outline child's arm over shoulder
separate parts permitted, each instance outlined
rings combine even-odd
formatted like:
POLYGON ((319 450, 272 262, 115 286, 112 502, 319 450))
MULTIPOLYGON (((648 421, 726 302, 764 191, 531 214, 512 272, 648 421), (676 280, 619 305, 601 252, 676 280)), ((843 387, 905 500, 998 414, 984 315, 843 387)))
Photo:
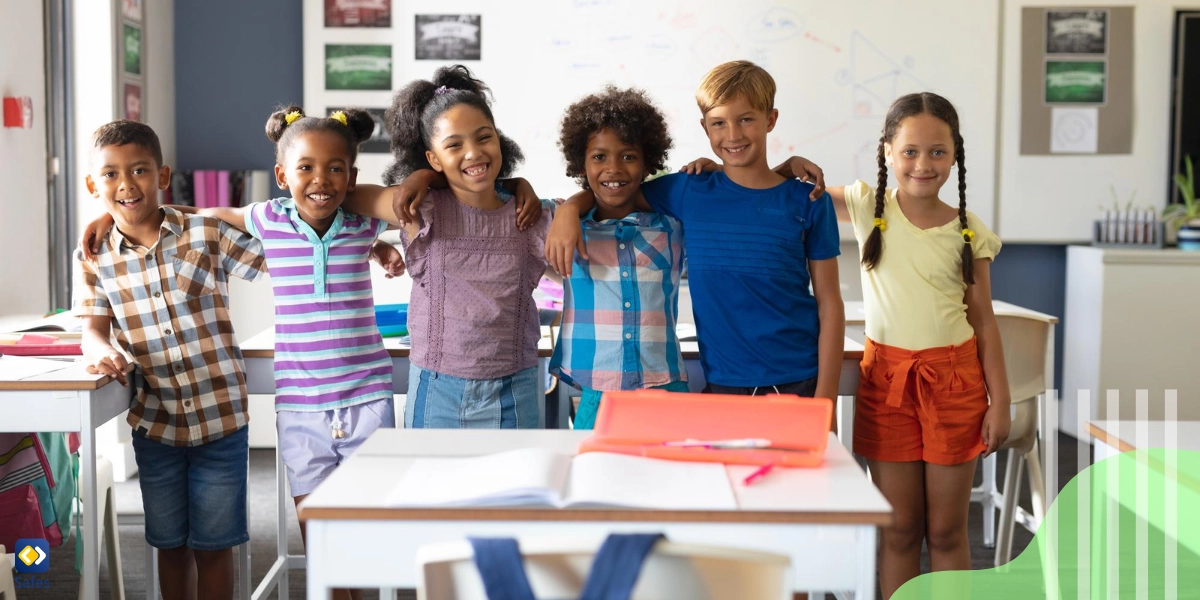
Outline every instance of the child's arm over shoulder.
MULTIPOLYGON (((224 218, 219 218, 220 222, 218 228, 220 239, 219 244, 221 265, 226 273, 248 281, 254 281, 267 271, 265 255, 261 241, 251 233, 247 232, 246 216, 252 212, 238 207, 236 214, 242 215, 241 221, 234 225, 228 219, 234 218, 234 213, 227 213, 224 218)), ((206 211, 219 209, 202 209, 206 211)))
POLYGON ((343 206, 349 212, 377 219, 398 225, 406 225, 420 218, 419 208, 431 188, 444 189, 448 185, 444 175, 431 169, 422 169, 413 172, 398 183, 387 187, 369 184, 358 184, 347 196, 343 206))

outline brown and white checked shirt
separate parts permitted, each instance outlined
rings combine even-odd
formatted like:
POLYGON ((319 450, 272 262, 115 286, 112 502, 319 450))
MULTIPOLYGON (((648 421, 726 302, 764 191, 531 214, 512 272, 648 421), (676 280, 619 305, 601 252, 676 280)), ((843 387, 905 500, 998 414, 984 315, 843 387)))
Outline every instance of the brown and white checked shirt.
POLYGON ((228 309, 227 277, 231 275, 253 281, 265 270, 261 242, 217 219, 185 214, 163 206, 164 218, 157 243, 149 248, 134 246, 113 226, 94 262, 77 260, 80 280, 75 287, 75 313, 79 316, 110 316, 119 344, 137 365, 133 380, 138 393, 126 420, 136 430, 143 430, 148 439, 175 446, 193 446, 214 441, 239 430, 249 422, 243 358, 231 324, 228 309))

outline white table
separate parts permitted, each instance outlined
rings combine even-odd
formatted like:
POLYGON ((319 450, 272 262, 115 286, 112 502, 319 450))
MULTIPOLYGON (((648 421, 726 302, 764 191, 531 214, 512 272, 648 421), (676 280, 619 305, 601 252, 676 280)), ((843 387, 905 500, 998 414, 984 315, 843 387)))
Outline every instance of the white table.
MULTIPOLYGON (((0 378, 0 432, 79 432, 81 437, 80 458, 80 485, 84 492, 82 528, 83 559, 80 598, 93 599, 98 597, 100 538, 99 534, 98 493, 96 487, 96 446, 94 434, 97 428, 129 409, 132 398, 131 389, 112 382, 110 377, 86 373, 84 363, 55 361, 60 367, 48 372, 27 376, 20 374, 21 368, 4 368, 0 378)), ((2 356, 0 360, 30 366, 30 373, 40 370, 33 367, 38 363, 45 364, 47 359, 2 356)))
MULTIPOLYGON (((278 589, 280 597, 288 596, 287 571, 306 568, 306 556, 289 554, 286 547, 287 515, 286 473, 277 447, 277 512, 278 518, 276 558, 271 568, 249 596, 250 600, 259 600, 268 596, 273 589, 278 589)), ((246 367, 248 394, 273 394, 275 390, 273 367, 274 347, 274 329, 268 329, 250 338, 241 344, 246 367)), ((839 392, 851 396, 856 392, 863 346, 847 337, 839 392)), ((399 338, 384 338, 384 343, 393 362, 393 386, 396 393, 406 393, 407 387, 409 346, 400 344, 399 338)), ((689 341, 681 344, 689 375, 689 387, 694 391, 700 391, 704 385, 697 342, 689 341)), ((538 351, 540 368, 546 373, 553 348, 548 328, 544 328, 538 351)), ((547 425, 565 428, 570 398, 564 386, 559 386, 559 417, 556 423, 547 425)), ((844 400, 839 405, 853 404, 853 399, 844 400)), ((544 423, 545 405, 539 407, 544 423)), ((525 430, 527 434, 542 433, 525 430)), ((843 420, 839 412, 839 426, 843 420)), ((848 437, 843 440, 849 447, 848 437)))
MULTIPOLYGON (((723 545, 782 553, 791 556, 795 591, 854 591, 856 599, 874 598, 876 581, 876 529, 891 524, 891 508, 850 455, 830 433, 825 465, 812 469, 777 469, 754 486, 733 486, 739 509, 728 511, 675 511, 608 509, 490 508, 404 509, 387 507, 383 500, 417 457, 481 455, 519 447, 537 446, 570 453, 589 432, 547 430, 534 431, 378 430, 357 452, 301 504, 299 517, 307 522, 308 599, 324 599, 335 587, 379 588, 416 587, 416 551, 422 545, 479 536, 560 535, 602 535, 614 531, 661 531, 674 541, 723 545)), ((726 466, 731 480, 737 481, 753 470, 754 466, 726 466)))
MULTIPOLYGON (((1091 495, 1091 537, 1105 536, 1104 552, 1092 552, 1090 587, 1093 598, 1102 590, 1118 589, 1118 555, 1120 546, 1135 547, 1137 561, 1147 561, 1147 526, 1153 526, 1167 535, 1165 561, 1171 561, 1174 544, 1182 545, 1194 553, 1200 553, 1200 537, 1195 535, 1196 528, 1180 524, 1200 503, 1200 466, 1193 460, 1180 460, 1178 455, 1138 456, 1131 451, 1153 449, 1200 451, 1200 422, 1194 421, 1091 421, 1086 429, 1098 443, 1094 444, 1094 464, 1109 459, 1102 468, 1106 470, 1103 489, 1092 483, 1093 477, 1076 479, 1082 484, 1086 481, 1090 489, 1080 494, 1081 502, 1091 495), (1122 508, 1136 517, 1135 540, 1122 539, 1119 532, 1122 508), (1167 494, 1174 496, 1155 510, 1154 504, 1167 494), (1133 486, 1120 482, 1121 478, 1131 476, 1136 480, 1133 486), (1192 535, 1179 535, 1185 527, 1192 535)), ((1137 582, 1139 597, 1145 597, 1144 588, 1184 591, 1184 580, 1196 581, 1195 573, 1179 573, 1176 565, 1173 581, 1169 565, 1164 574, 1166 582, 1148 581, 1150 577, 1140 577, 1137 582)), ((1087 510, 1080 510, 1080 531, 1087 531, 1087 510)), ((1156 573, 1144 563, 1136 566, 1137 571, 1156 573)), ((1084 540, 1083 547, 1101 548, 1092 540, 1084 540)), ((1131 574, 1135 569, 1126 569, 1131 574)))

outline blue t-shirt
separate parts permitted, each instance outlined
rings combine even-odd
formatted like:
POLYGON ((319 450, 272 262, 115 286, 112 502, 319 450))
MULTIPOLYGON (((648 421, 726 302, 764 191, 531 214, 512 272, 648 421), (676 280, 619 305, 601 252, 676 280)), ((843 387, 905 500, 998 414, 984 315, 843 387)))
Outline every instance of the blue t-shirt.
POLYGON ((818 370, 818 317, 816 301, 809 290, 810 276, 806 261, 836 258, 841 250, 833 203, 827 194, 814 203, 808 197, 813 185, 792 179, 770 189, 749 189, 732 182, 722 171, 696 175, 672 174, 642 184, 644 195, 655 210, 679 219, 683 223, 685 251, 688 257, 688 274, 702 363, 707 381, 736 388, 792 383, 816 377, 818 370))

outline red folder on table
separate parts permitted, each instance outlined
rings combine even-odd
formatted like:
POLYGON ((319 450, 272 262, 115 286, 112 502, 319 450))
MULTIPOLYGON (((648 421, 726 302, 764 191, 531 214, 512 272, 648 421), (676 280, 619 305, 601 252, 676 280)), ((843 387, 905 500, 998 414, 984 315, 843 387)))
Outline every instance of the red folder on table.
POLYGON ((772 464, 788 467, 813 467, 822 464, 834 405, 827 399, 804 398, 793 395, 745 396, 709 394, 683 394, 654 390, 604 393, 593 433, 579 444, 579 453, 597 451, 631 454, 655 458, 736 464, 772 464), (736 447, 738 441, 757 443, 760 447, 736 447))
POLYGON ((82 355, 81 344, 77 337, 70 339, 63 339, 57 336, 35 333, 24 333, 14 340, 5 340, 11 343, 0 343, 0 354, 19 356, 62 355, 82 355))

